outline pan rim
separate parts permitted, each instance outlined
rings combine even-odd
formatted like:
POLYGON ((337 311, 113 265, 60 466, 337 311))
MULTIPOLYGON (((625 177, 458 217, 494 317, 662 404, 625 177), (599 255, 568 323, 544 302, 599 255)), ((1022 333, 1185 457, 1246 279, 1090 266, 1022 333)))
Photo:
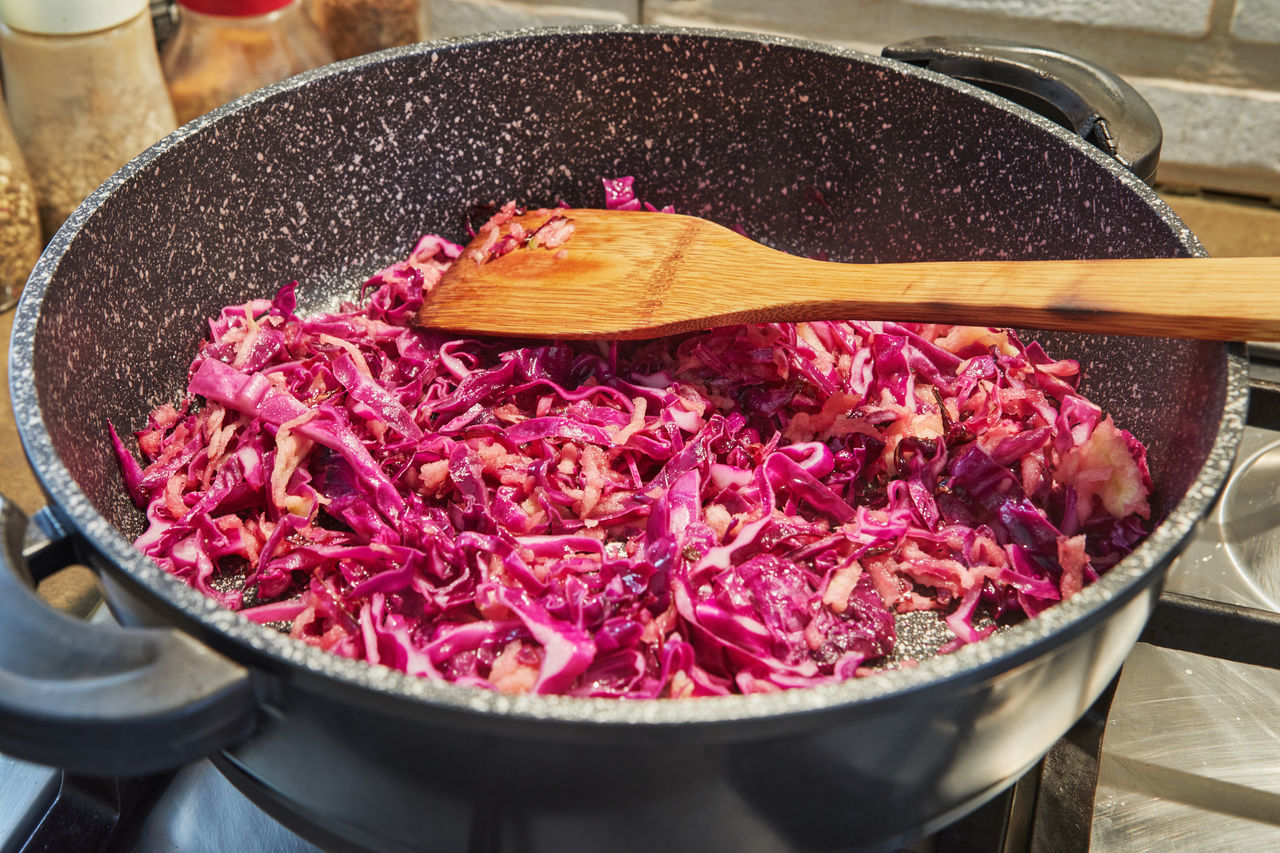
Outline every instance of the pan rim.
POLYGON ((1064 638, 1081 632, 1144 589, 1143 581, 1164 567, 1209 507, 1225 481, 1242 431, 1247 407, 1247 370, 1241 348, 1224 345, 1227 379, 1223 412, 1213 446, 1189 490, 1134 552, 1080 594, 1007 631, 912 667, 830 685, 748 696, 705 697, 694 700, 626 700, 556 696, 513 696, 409 675, 317 649, 249 621, 160 570, 103 517, 76 484, 51 444, 33 382, 36 329, 46 288, 81 228, 114 192, 171 149, 224 117, 320 79, 407 56, 457 50, 519 38, 648 37, 745 40, 767 46, 811 51, 884 68, 952 89, 1020 118, 1097 162, 1171 226, 1179 243, 1192 255, 1205 255, 1202 245, 1153 190, 1122 166, 1070 132, 1020 106, 945 75, 846 48, 794 38, 717 29, 624 25, 538 28, 435 41, 379 52, 310 71, 244 96, 181 127, 130 162, 93 193, 57 233, 34 270, 16 313, 10 348, 10 390, 20 439, 37 478, 58 516, 116 572, 160 602, 212 647, 253 668, 297 667, 343 687, 417 705, 510 719, 592 726, 664 726, 761 721, 810 713, 861 708, 910 695, 942 683, 974 683, 1033 660, 1064 638))

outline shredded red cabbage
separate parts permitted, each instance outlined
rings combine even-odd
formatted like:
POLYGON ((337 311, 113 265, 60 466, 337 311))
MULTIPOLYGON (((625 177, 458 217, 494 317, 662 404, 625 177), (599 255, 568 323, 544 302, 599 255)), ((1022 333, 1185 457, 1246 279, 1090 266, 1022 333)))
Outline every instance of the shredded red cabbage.
MULTIPOLYGON (((295 314, 294 288, 222 311, 191 367, 188 400, 156 410, 136 436, 147 466, 141 467, 112 430, 126 485, 150 522, 136 546, 164 569, 249 618, 336 653, 416 674, 505 691, 646 698, 758 692, 826 683, 869 673, 894 649, 896 613, 935 610, 956 635, 949 647, 977 641, 1000 623, 1031 616, 1080 590, 1128 552, 1143 534, 1151 485, 1142 446, 1075 390, 1078 368, 1005 330, 867 322, 742 326, 636 344, 538 343, 449 337, 411 327, 417 306, 462 249, 429 235, 403 260, 369 279, 365 302, 310 319, 295 314)), ((609 207, 639 208, 629 177, 605 182, 609 207)))

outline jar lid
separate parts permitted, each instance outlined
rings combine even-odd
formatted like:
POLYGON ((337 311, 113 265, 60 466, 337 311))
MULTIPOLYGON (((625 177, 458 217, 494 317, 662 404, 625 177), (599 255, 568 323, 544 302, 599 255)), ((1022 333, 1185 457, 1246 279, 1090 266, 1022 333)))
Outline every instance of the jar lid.
POLYGON ((297 0, 176 0, 177 4, 182 7, 198 13, 226 17, 244 17, 268 14, 290 5, 297 0))
POLYGON ((148 0, 0 0, 0 21, 15 30, 44 35, 67 35, 87 33, 117 26, 141 14, 148 6, 148 0))

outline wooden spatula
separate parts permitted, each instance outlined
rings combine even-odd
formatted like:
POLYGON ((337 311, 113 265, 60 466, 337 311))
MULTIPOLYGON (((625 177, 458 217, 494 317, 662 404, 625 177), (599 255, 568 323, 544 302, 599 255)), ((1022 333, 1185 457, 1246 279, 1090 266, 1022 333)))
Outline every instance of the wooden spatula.
POLYGON ((838 264, 792 256, 760 245, 722 226, 690 216, 661 213, 568 209, 524 214, 502 228, 499 246, 518 246, 499 256, 480 250, 486 235, 478 236, 428 297, 417 317, 419 325, 483 334, 578 339, 634 339, 739 323, 837 319, 890 320, 1228 340, 1280 340, 1280 258, 916 262, 887 264, 838 264), (564 228, 552 216, 572 220, 573 232, 563 244, 548 249, 527 235, 564 228), (517 238, 506 239, 512 223, 517 238))

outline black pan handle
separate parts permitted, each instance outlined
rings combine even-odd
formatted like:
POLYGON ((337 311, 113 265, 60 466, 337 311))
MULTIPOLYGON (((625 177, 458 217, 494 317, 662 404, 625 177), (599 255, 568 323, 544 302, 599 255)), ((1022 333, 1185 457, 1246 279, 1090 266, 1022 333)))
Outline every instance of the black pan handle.
POLYGON ((22 511, 0 495, 0 665, 0 751, 25 760, 91 774, 132 776, 170 769, 248 736, 256 723, 256 703, 248 670, 173 629, 136 629, 86 623, 50 608, 35 595, 23 548, 28 522, 22 511))
POLYGON ((1266 610, 1203 599, 1198 597, 1165 591, 1161 594, 1156 607, 1139 641, 1169 649, 1188 652, 1251 665, 1280 669, 1280 614, 1266 610))
POLYGON ((1155 112, 1136 90, 1117 75, 1081 59, 1057 51, 990 38, 929 36, 897 43, 884 48, 881 55, 931 69, 978 86, 1019 103, 1068 128, 1115 159, 1149 184, 1154 180, 1162 142, 1162 130, 1155 112))

